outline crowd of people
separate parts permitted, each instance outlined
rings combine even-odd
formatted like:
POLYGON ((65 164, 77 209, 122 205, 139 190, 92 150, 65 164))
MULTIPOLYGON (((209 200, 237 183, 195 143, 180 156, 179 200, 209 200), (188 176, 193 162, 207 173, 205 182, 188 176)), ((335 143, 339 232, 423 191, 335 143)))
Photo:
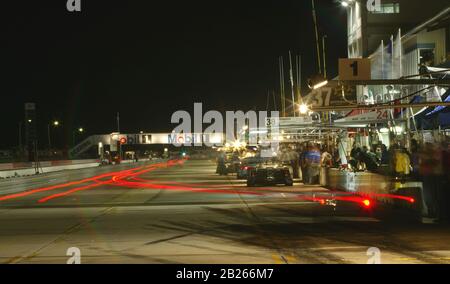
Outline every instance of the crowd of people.
POLYGON ((298 148, 285 148, 281 150, 280 159, 285 164, 289 164, 293 170, 293 177, 302 179, 304 184, 319 184, 320 171, 322 167, 330 167, 334 165, 335 161, 328 150, 328 146, 322 146, 318 144, 310 142, 309 143, 303 144, 298 148))
MULTIPOLYGON (((371 147, 363 146, 355 143, 349 155, 347 168, 355 172, 369 171, 397 179, 403 182, 407 180, 422 182, 423 188, 423 198, 430 216, 440 219, 448 218, 450 214, 450 163, 450 150, 448 142, 438 143, 426 143, 421 145, 418 141, 412 139, 409 152, 402 144, 395 142, 389 147, 381 143, 375 144, 371 147)), ((322 168, 343 167, 337 152, 331 146, 312 143, 307 143, 295 148, 285 148, 281 150, 280 157, 284 164, 288 164, 292 166, 294 178, 302 178, 304 184, 318 184, 322 168)))
POLYGON ((422 181, 424 190, 424 199, 426 203, 429 214, 439 219, 448 219, 450 216, 450 175, 448 174, 450 169, 450 151, 448 143, 437 144, 427 143, 422 146, 415 141, 412 144, 411 151, 412 177, 418 180, 422 181))
POLYGON ((399 143, 393 143, 389 149, 383 144, 376 145, 371 149, 355 144, 351 152, 349 163, 353 171, 362 171, 366 170, 380 173, 394 177, 403 181, 407 179, 422 182, 423 188, 423 196, 429 215, 439 219, 448 218, 450 215, 450 175, 448 174, 450 170, 450 150, 448 142, 438 143, 426 143, 421 145, 417 140, 411 140, 410 152, 399 143))
POLYGON ((420 145, 416 140, 412 140, 409 152, 405 147, 398 143, 393 143, 390 148, 383 144, 376 144, 371 149, 366 146, 361 147, 357 144, 354 145, 349 157, 349 165, 353 171, 364 171, 366 170, 375 172, 381 170, 380 172, 386 174, 393 175, 397 177, 407 177, 418 178, 428 176, 432 174, 440 176, 444 174, 448 169, 449 161, 449 144, 446 142, 440 144, 434 143, 427 143, 420 145))
MULTIPOLYGON (((283 146, 276 157, 282 164, 291 168, 294 179, 301 179, 304 184, 310 185, 319 184, 323 169, 334 168, 346 168, 355 172, 369 171, 391 177, 402 182, 409 180, 423 182, 423 198, 428 209, 429 215, 439 218, 450 215, 450 166, 450 149, 448 143, 430 143, 420 144, 417 140, 412 140, 408 151, 402 144, 394 142, 389 148, 383 143, 375 144, 370 147, 360 145, 355 143, 347 159, 349 165, 343 165, 336 147, 332 145, 318 144, 310 142, 301 144, 283 146)), ((224 164, 224 156, 219 162, 219 166, 224 164)))

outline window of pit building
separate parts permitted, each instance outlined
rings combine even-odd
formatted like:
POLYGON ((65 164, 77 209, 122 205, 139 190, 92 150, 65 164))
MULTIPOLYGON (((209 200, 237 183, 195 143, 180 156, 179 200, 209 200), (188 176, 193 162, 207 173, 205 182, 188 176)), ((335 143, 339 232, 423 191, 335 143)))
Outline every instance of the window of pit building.
POLYGON ((381 4, 380 9, 376 10, 371 13, 375 14, 399 14, 400 12, 400 3, 383 3, 385 4, 381 4))
POLYGON ((434 66, 435 64, 435 50, 433 49, 420 49, 419 52, 420 65, 430 66, 434 66))

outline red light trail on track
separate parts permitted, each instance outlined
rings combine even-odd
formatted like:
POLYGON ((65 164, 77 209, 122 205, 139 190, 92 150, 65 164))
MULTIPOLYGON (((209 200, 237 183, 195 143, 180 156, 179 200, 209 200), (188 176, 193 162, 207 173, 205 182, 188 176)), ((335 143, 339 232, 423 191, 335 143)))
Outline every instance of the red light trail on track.
MULTIPOLYGON (((165 163, 160 163, 131 169, 103 174, 89 178, 57 185, 29 190, 24 192, 7 195, 0 197, 0 202, 30 196, 39 193, 61 189, 65 189, 69 187, 78 186, 70 189, 43 197, 38 200, 38 203, 45 203, 51 200, 67 196, 82 191, 94 189, 103 186, 111 186, 147 190, 160 190, 189 191, 199 193, 209 193, 238 195, 263 196, 267 197, 277 192, 259 192, 254 190, 264 190, 264 188, 252 188, 252 191, 238 191, 232 186, 196 184, 182 183, 171 181, 159 181, 140 178, 140 176, 151 171, 183 165, 186 160, 172 160, 165 163)), ((400 199, 411 203, 415 202, 414 198, 388 194, 381 194, 359 195, 351 193, 339 192, 339 196, 333 193, 329 196, 316 197, 315 193, 301 194, 292 194, 296 199, 314 202, 324 205, 330 200, 355 203, 367 208, 372 207, 376 198, 400 199), (308 194, 313 195, 311 198, 308 194)), ((330 195, 330 193, 325 194, 330 195)))
POLYGON ((51 195, 41 199, 37 202, 42 203, 43 203, 55 198, 62 197, 72 194, 79 191, 90 189, 101 186, 109 183, 99 183, 95 184, 89 185, 83 187, 79 187, 71 190, 56 194, 51 195))
POLYGON ((97 180, 102 179, 115 174, 113 173, 108 173, 110 174, 106 174, 95 177, 90 178, 81 180, 57 185, 53 186, 35 189, 19 193, 7 195, 0 197, 0 201, 3 201, 16 198, 28 196, 36 193, 49 191, 57 189, 59 189, 76 185, 78 185, 90 182, 94 182, 97 180))
POLYGON ((55 194, 48 197, 40 200, 41 203, 54 198, 67 195, 78 191, 87 189, 105 184, 106 183, 100 180, 107 178, 111 178, 111 181, 107 184, 114 182, 114 177, 126 177, 133 174, 135 171, 140 170, 146 168, 151 168, 151 169, 160 167, 161 163, 145 167, 140 167, 128 170, 118 171, 120 172, 112 172, 73 182, 66 183, 53 186, 35 189, 13 194, 2 196, 0 197, 0 201, 3 201, 29 196, 37 193, 50 191, 58 189, 61 189, 77 185, 90 183, 92 184, 72 189, 66 192, 62 193, 55 194))

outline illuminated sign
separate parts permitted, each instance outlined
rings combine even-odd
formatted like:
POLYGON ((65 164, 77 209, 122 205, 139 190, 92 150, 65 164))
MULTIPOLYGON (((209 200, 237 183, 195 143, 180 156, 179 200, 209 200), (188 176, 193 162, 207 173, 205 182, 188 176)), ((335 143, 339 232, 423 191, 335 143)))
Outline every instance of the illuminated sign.
POLYGON ((196 143, 210 143, 219 145, 219 144, 223 143, 223 133, 212 133, 206 134, 194 133, 196 134, 188 133, 183 133, 179 134, 173 133, 149 134, 148 133, 134 134, 127 134, 113 133, 110 135, 111 139, 111 144, 115 144, 112 142, 120 142, 123 146, 124 144, 131 145, 141 145, 170 144, 183 146, 192 145, 196 143))

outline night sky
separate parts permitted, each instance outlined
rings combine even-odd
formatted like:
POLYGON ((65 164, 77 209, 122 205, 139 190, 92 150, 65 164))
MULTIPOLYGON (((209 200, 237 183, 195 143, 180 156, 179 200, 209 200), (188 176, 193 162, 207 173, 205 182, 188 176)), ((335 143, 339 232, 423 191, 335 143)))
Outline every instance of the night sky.
MULTIPOLYGON (((82 13, 69 13, 66 9, 66 0, 11 1, 7 4, 2 2, 1 65, 1 131, 11 138, 1 140, 0 149, 18 144, 18 123, 24 118, 23 103, 36 102, 38 110, 39 139, 45 141, 47 124, 55 118, 62 122, 61 130, 68 137, 72 130, 81 126, 86 129, 86 135, 112 133, 116 128, 116 112, 121 112, 121 130, 125 133, 134 133, 141 130, 151 132, 169 132, 174 128, 170 123, 171 113, 180 109, 191 111, 194 102, 203 102, 206 109, 224 110, 265 110, 267 90, 279 90, 278 58, 281 54, 287 57, 288 51, 303 54, 303 79, 316 71, 315 49, 310 0, 258 0, 132 1, 82 0, 82 13)), ((337 58, 346 56, 346 12, 335 0, 316 0, 320 33, 328 35, 328 62, 330 77, 337 75, 337 58)))

